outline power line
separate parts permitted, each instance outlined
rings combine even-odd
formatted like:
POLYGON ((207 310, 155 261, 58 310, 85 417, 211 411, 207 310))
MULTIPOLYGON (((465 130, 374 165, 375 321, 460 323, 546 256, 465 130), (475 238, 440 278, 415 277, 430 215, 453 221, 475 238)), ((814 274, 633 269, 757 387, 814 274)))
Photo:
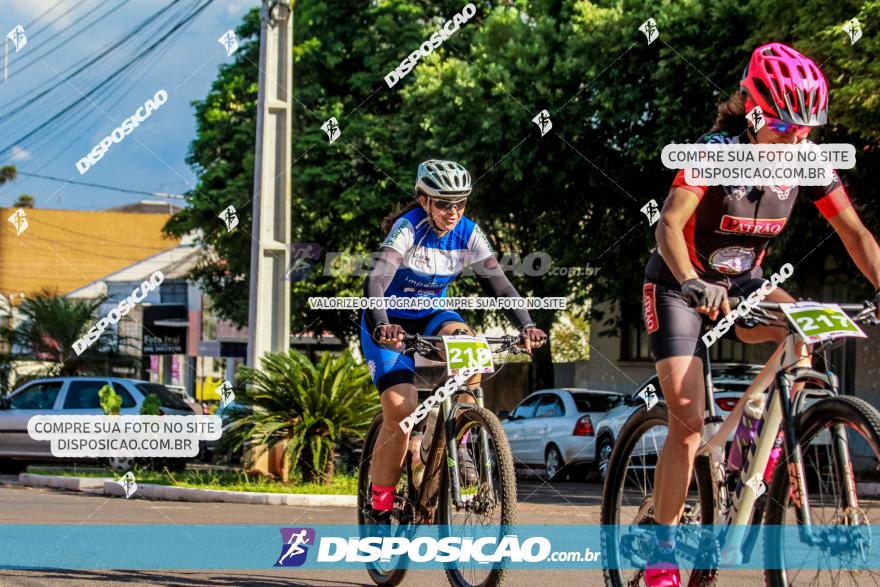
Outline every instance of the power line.
POLYGON ((87 2, 77 2, 67 10, 54 18, 54 19, 44 25, 35 31, 28 34, 32 38, 36 38, 42 31, 56 23, 58 21, 66 16, 73 11, 86 3, 87 2))
POLYGON ((104 189, 127 193, 157 197, 164 197, 170 199, 177 199, 188 200, 189 196, 159 193, 105 185, 66 179, 27 172, 18 171, 17 174, 20 175, 55 181, 104 189))
POLYGON ((32 58, 15 69, 8 75, 8 79, 12 78, 49 54, 53 52, 71 40, 84 33, 93 26, 122 7, 130 1, 128 0, 121 0, 104 13, 99 15, 96 19, 82 27, 74 28, 80 20, 93 14, 90 12, 85 14, 64 30, 72 30, 73 34, 68 39, 60 40, 60 36, 55 38, 56 41, 60 41, 53 46, 49 47, 41 54, 30 54, 32 58))
MULTIPOLYGON (((100 60, 107 55, 112 53, 116 49, 134 36, 147 25, 180 1, 181 0, 172 0, 168 5, 161 9, 136 27, 124 38, 118 39, 114 42, 109 44, 100 52, 94 57, 90 59, 74 71, 66 76, 67 80, 73 79, 83 71, 100 60)), ((60 86, 67 82, 63 79, 33 97, 24 97, 25 103, 21 106, 16 107, 11 111, 4 114, 0 115, 0 121, 15 115, 60 86)))
MULTIPOLYGON (((108 83, 153 50, 181 28, 193 19, 212 3, 215 0, 207 0, 183 20, 121 68, 120 68, 92 89, 85 93, 84 98, 88 98, 89 96, 108 83)), ((26 140, 80 104, 82 100, 77 100, 66 107, 62 110, 34 129, 5 147, 0 149, 0 153, 5 153, 15 146, 21 144, 26 140)))
POLYGON ((41 19, 56 8, 63 3, 64 0, 60 0, 57 2, 26 25, 24 27, 26 31, 33 25, 37 23, 41 19))

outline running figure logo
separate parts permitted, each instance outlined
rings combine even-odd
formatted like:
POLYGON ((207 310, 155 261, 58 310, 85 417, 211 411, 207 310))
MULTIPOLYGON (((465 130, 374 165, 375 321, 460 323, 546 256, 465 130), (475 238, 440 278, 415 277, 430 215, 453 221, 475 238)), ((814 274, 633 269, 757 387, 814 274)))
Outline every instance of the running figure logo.
POLYGON ((331 144, 341 135, 341 131, 337 119, 334 117, 330 117, 321 127, 327 135, 331 144))
POLYGON ((639 30, 645 34, 647 40, 649 45, 655 40, 659 37, 659 31, 656 24, 655 20, 652 18, 650 18, 640 25, 639 30))
POLYGON ((17 52, 24 48, 27 43, 27 38, 24 30, 21 25, 18 25, 7 34, 7 38, 12 41, 16 51, 17 52))
POLYGON ((228 57, 235 53, 238 48, 238 41, 234 32, 231 28, 223 34, 218 40, 219 43, 224 46, 228 57))
POLYGON ((316 261, 319 259, 321 247, 318 243, 295 243, 290 245, 290 264, 284 278, 289 281, 304 281, 311 275, 316 261))
POLYGON ((757 132, 764 126, 765 122, 763 115, 762 107, 756 105, 747 115, 747 118, 752 122, 754 131, 757 132))
POLYGON ((226 225, 228 233, 235 229, 239 223, 239 219, 237 215, 237 212, 234 206, 230 205, 218 216, 226 225))
POLYGON ((235 396, 234 392, 232 390, 232 385, 227 379, 215 390, 220 397, 222 406, 225 407, 234 400, 235 396))
POLYGON ((655 223, 659 220, 660 214, 659 206, 655 200, 652 199, 640 209, 646 216, 649 222, 649 227, 655 223))
POLYGON ((653 384, 649 384, 637 394, 637 397, 643 400, 647 406, 647 410, 651 410, 657 403, 658 399, 655 386, 653 384))
POLYGON ((542 138, 552 127, 552 121, 548 112, 545 108, 535 116, 532 120, 539 128, 541 133, 542 138))
POLYGON ((137 490, 137 484, 134 475, 130 470, 116 482, 124 489, 126 499, 130 498, 137 490))
POLYGON ((24 209, 18 208, 7 220, 14 225, 16 232, 16 236, 20 236, 29 226, 24 209))
POLYGON ((859 22, 855 17, 849 21, 843 26, 843 30, 846 32, 850 39, 851 45, 857 42, 862 36, 862 30, 859 22))
POLYGON ((283 542, 280 557, 273 566, 280 567, 295 567, 302 566, 305 562, 308 554, 308 550, 307 546, 313 546, 315 543, 315 530, 312 528, 281 528, 280 531, 283 542))

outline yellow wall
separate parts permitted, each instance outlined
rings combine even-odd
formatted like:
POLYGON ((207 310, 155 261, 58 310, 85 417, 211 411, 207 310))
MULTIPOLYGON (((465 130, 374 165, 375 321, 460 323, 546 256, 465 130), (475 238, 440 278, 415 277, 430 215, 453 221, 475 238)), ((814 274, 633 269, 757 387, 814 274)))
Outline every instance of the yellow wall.
POLYGON ((64 294, 141 260, 178 245, 178 239, 164 239, 161 230, 170 216, 166 214, 30 209, 25 209, 29 226, 20 236, 16 236, 14 225, 7 220, 16 209, 0 209, 0 291, 7 296, 21 293, 30 294, 46 288, 64 294))

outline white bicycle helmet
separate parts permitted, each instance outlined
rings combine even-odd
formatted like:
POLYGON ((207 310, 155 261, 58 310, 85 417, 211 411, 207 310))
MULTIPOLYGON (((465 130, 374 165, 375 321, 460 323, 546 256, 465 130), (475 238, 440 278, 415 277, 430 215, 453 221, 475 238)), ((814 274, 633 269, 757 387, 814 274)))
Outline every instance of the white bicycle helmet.
POLYGON ((470 174, 463 166, 455 162, 440 160, 429 160, 419 164, 415 186, 416 196, 420 193, 432 198, 447 199, 456 199, 468 196, 472 190, 470 174))

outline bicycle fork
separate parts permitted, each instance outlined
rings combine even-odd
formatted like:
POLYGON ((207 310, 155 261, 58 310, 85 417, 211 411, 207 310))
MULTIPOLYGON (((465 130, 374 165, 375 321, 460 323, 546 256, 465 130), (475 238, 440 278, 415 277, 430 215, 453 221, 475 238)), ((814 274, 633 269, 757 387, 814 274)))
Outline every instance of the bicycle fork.
MULTIPOLYGON (((461 487, 458 472, 458 440, 455 435, 455 422, 451 397, 445 399, 441 408, 443 412, 447 446, 447 465, 450 482, 451 500, 456 507, 463 508, 467 505, 461 495, 461 487)), ((492 487, 491 463, 489 457, 489 446, 487 432, 480 426, 477 432, 480 449, 479 462, 474 463, 480 472, 479 479, 487 482, 490 491, 492 487)), ((468 389, 468 393, 474 396, 477 406, 483 408, 483 390, 479 386, 473 389, 468 389)), ((472 458, 479 456, 471 454, 472 458)))

